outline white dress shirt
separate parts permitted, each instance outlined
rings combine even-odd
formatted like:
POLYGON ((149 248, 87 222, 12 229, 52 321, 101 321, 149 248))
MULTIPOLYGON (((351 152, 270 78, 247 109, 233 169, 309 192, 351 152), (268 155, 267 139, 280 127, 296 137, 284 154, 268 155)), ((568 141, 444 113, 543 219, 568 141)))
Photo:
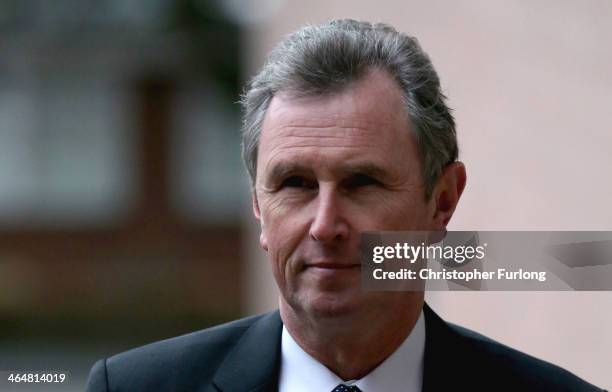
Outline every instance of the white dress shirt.
POLYGON ((425 343, 425 321, 422 311, 410 334, 396 350, 377 367, 364 377, 358 380, 344 381, 334 373, 303 350, 283 325, 281 345, 281 363, 279 379, 279 392, 310 392, 314 391, 331 392, 338 384, 356 385, 364 392, 383 392, 387 391, 410 392, 420 392, 422 387, 423 366, 425 343))

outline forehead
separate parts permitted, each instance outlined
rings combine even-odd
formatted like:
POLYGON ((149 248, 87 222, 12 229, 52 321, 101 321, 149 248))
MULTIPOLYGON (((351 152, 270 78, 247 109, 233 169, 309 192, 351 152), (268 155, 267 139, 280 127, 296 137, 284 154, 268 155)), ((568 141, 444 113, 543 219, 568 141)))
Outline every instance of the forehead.
POLYGON ((385 71, 373 71, 367 76, 341 92, 324 96, 292 97, 286 94, 279 94, 273 98, 265 117, 259 143, 258 166, 262 165, 268 166, 272 161, 289 156, 293 159, 305 158, 349 157, 369 156, 389 161, 395 159, 406 158, 411 155, 416 156, 416 147, 399 86, 385 71))
POLYGON ((387 72, 379 70, 373 70, 365 77, 339 92, 321 96, 294 97, 285 93, 279 93, 273 99, 268 109, 264 123, 264 130, 267 124, 299 122, 316 125, 319 120, 337 120, 342 123, 353 122, 345 125, 357 125, 354 123, 361 123, 365 126, 392 123, 404 123, 408 126, 408 116, 404 108, 401 91, 398 85, 387 72))

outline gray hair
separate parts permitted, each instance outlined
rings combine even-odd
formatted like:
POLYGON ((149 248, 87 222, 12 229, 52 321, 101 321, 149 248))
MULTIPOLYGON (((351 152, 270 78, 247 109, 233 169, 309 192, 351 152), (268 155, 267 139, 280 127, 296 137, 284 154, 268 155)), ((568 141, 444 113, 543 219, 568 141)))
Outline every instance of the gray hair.
POLYGON ((395 80, 402 91, 405 105, 415 136, 422 163, 426 199, 430 198, 436 182, 445 166, 457 159, 458 151, 454 120, 450 109, 445 102, 446 98, 441 91, 439 79, 428 56, 421 48, 416 39, 397 31, 392 26, 345 19, 331 21, 321 25, 304 27, 290 35, 273 50, 263 68, 249 83, 241 101, 243 109, 242 156, 253 185, 255 185, 258 144, 264 117, 274 95, 279 92, 286 92, 299 96, 312 96, 328 94, 341 90, 363 77, 372 69, 386 70, 395 80))

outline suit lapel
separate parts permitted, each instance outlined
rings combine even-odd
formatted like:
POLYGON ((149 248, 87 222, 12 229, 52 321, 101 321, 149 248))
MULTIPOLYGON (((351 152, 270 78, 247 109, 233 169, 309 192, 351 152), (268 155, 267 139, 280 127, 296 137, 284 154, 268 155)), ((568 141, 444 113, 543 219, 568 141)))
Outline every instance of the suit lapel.
POLYGON ((282 326, 279 312, 275 311, 264 316, 253 324, 245 333, 218 369, 213 379, 213 383, 221 392, 259 392, 277 390, 278 375, 280 363, 280 349, 282 326))
POLYGON ((461 347, 461 343, 457 336, 443 320, 425 303, 424 308, 426 331, 426 337, 424 363, 423 382, 422 391, 427 392, 447 390, 450 384, 453 390, 462 390, 459 386, 463 377, 461 369, 466 369, 465 361, 469 362, 469 358, 465 357, 467 353, 465 349, 461 347))

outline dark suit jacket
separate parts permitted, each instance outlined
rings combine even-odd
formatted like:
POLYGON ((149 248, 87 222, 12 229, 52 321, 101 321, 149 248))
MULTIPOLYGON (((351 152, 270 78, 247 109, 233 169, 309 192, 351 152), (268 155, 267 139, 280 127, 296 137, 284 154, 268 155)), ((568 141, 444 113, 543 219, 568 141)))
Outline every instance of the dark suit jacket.
MULTIPOLYGON (((92 367, 86 390, 93 392, 104 391, 197 391, 251 392, 277 390, 280 356, 280 347, 282 323, 278 311, 240 320, 212 328, 137 348, 99 361, 92 367)), ((502 345, 479 334, 443 321, 425 304, 426 338, 423 383, 423 391, 602 391, 565 370, 502 345)))

